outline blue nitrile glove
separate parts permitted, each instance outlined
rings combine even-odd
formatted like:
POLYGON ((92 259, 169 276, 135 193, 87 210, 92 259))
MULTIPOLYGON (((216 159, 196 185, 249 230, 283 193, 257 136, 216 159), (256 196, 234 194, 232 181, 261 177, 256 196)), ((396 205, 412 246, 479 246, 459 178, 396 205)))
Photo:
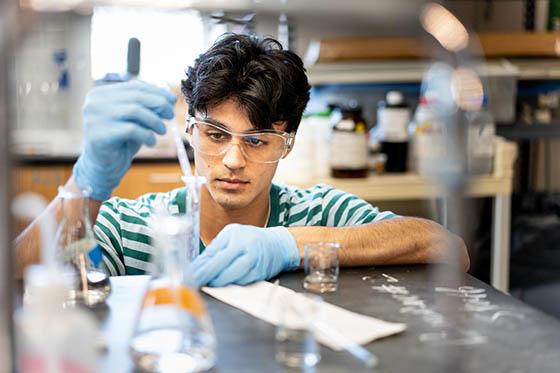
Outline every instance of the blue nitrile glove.
POLYGON ((112 84, 96 87, 89 92, 86 98, 83 110, 83 118, 85 126, 84 142, 84 149, 73 169, 74 182, 81 187, 91 186, 92 190, 91 198, 98 200, 105 200, 109 198, 113 190, 118 184, 130 166, 133 157, 143 144, 154 147, 156 140, 153 132, 164 135, 166 128, 162 118, 171 119, 174 115, 173 106, 176 100, 176 95, 167 90, 139 81, 132 81, 123 83, 112 84))
POLYGON ((262 228, 237 224, 229 224, 222 230, 200 256, 193 261, 194 274, 199 286, 207 285, 216 287, 231 284, 245 285, 254 282, 272 278, 282 271, 298 269, 300 262, 300 256, 295 239, 285 227, 262 228))

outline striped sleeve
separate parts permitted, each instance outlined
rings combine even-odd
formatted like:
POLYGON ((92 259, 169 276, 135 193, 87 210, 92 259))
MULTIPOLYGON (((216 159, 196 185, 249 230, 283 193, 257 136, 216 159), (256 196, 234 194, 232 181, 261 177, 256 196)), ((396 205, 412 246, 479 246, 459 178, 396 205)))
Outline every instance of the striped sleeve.
POLYGON ((106 268, 108 273, 113 276, 125 274, 124 261, 121 234, 121 228, 118 210, 116 206, 118 203, 118 198, 112 198, 101 205, 94 228, 96 239, 101 248, 103 256, 103 264, 106 268))
POLYGON ((110 275, 132 275, 149 273, 152 268, 151 256, 153 252, 152 244, 154 233, 150 223, 153 211, 162 208, 173 214, 181 212, 179 206, 185 197, 185 190, 180 188, 166 193, 148 193, 135 200, 123 199, 115 196, 102 204, 94 228, 95 235, 103 254, 103 264, 110 275))
POLYGON ((342 191, 325 184, 320 184, 304 190, 298 188, 285 186, 280 198, 281 214, 284 213, 283 217, 287 226, 317 226, 340 227, 354 226, 383 220, 393 218, 398 216, 389 211, 380 212, 378 208, 356 196, 342 191))

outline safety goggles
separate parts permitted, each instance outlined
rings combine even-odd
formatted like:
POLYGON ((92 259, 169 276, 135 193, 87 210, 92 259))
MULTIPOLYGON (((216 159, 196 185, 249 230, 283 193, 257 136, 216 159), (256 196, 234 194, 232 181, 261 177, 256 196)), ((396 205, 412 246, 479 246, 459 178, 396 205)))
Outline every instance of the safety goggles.
POLYGON ((252 130, 242 133, 238 133, 230 130, 222 124, 212 123, 192 117, 188 117, 186 130, 188 135, 188 140, 193 148, 203 154, 217 156, 225 154, 232 145, 238 144, 243 154, 248 160, 259 163, 274 163, 279 161, 288 151, 292 146, 295 133, 290 133, 271 129, 259 130, 252 130), (238 142, 231 141, 235 138, 239 138, 238 142))

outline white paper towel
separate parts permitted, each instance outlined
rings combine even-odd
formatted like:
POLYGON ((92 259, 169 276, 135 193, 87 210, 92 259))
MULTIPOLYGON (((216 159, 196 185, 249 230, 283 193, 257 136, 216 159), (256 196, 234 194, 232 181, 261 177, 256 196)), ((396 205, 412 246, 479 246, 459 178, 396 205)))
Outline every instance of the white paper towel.
MULTIPOLYGON (((282 319, 285 326, 296 327, 304 322, 296 313, 286 313, 286 303, 297 305, 307 301, 304 295, 284 287, 275 285, 266 281, 262 281, 246 286, 231 285, 224 287, 216 288, 204 287, 200 290, 221 301, 248 313, 255 317, 277 326, 282 319)), ((406 329, 406 324, 398 323, 392 323, 355 313, 329 303, 321 302, 319 314, 320 322, 327 325, 346 339, 358 344, 363 345, 380 338, 399 333, 406 329)), ((319 332, 314 334, 318 341, 334 350, 339 351, 344 349, 340 341, 336 341, 319 332)))

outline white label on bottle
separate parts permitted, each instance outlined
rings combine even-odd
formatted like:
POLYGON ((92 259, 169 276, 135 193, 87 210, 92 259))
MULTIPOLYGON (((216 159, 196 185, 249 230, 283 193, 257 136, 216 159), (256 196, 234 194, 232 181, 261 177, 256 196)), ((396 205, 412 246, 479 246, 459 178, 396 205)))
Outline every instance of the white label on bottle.
POLYGON ((426 134, 421 133, 414 135, 413 142, 413 153, 416 159, 428 159, 432 160, 447 156, 446 155, 445 148, 445 139, 443 135, 439 133, 431 133, 426 134))
POLYGON ((367 139, 364 133, 348 132, 334 131, 331 142, 330 161, 331 168, 340 169, 362 169, 367 168, 368 152, 367 143, 367 139))
POLYGON ((336 128, 340 130, 351 131, 355 130, 354 129, 355 124, 354 124, 353 120, 347 119, 343 119, 345 120, 341 120, 337 125, 336 123, 336 128))
POLYGON ((469 127, 469 150, 471 155, 483 157, 492 157, 494 153, 494 139, 495 131, 494 126, 490 125, 485 125, 481 127, 479 126, 473 126, 469 127))
POLYGON ((408 127, 410 120, 410 114, 408 108, 378 108, 378 120, 377 124, 379 127, 379 137, 382 141, 397 142, 403 142, 408 140, 408 127))

